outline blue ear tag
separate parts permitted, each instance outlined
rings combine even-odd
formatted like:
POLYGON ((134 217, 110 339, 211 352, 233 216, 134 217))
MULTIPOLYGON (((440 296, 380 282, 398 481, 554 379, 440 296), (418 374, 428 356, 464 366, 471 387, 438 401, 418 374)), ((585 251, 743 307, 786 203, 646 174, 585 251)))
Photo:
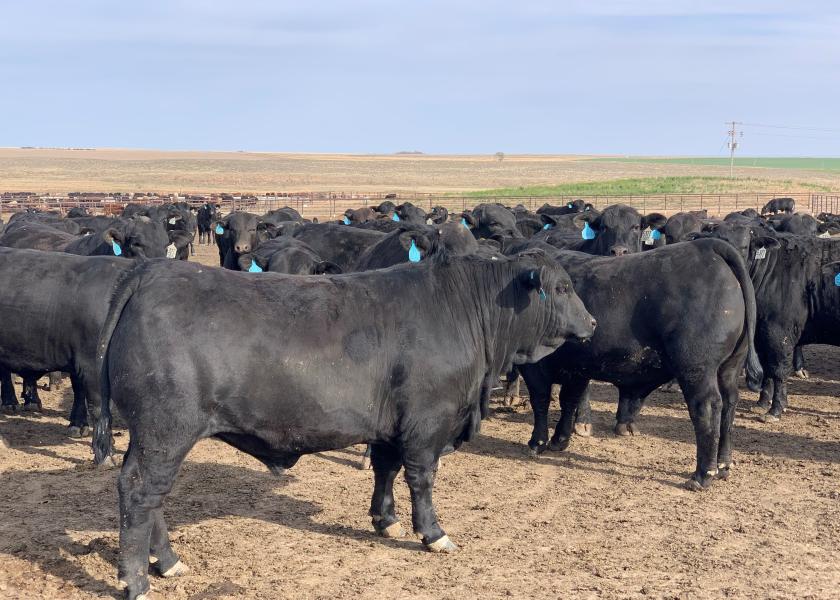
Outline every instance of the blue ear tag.
POLYGON ((252 260, 251 266, 249 267, 248 272, 255 273, 259 273, 263 272, 263 269, 255 262, 257 261, 252 260))
POLYGON ((596 233, 590 226, 588 222, 586 222, 581 234, 582 239, 586 240, 590 240, 595 239, 596 233))
POLYGON ((539 290, 539 294, 541 301, 545 301, 546 299, 546 294, 543 288, 540 288, 539 290))
POLYGON ((215 233, 218 235, 223 235, 224 233, 224 229, 221 225, 217 224, 215 229, 215 233))
POLYGON ((573 203, 570 203, 566 206, 569 208, 574 208, 574 207, 573 203))
POLYGON ((661 239, 661 232, 658 230, 654 229, 651 233, 651 237, 653 240, 657 240, 661 239))
POLYGON ((421 262, 421 254, 415 243, 414 239, 411 240, 411 245, 408 252, 409 260, 412 262, 421 262))
POLYGON ((835 286, 836 286, 840 287, 840 273, 839 273, 835 276, 834 281, 835 286))
POLYGON ((121 256, 122 254, 122 249, 120 245, 117 241, 112 241, 112 250, 114 255, 117 256, 121 256))
POLYGON ((461 223, 465 228, 469 229, 470 228, 465 218, 463 218, 461 219, 461 223))
POLYGON ((343 223, 346 225, 350 225, 351 223, 351 222, 347 216, 344 216, 343 219, 343 223))
POLYGON ((397 213, 393 213, 392 218, 393 221, 398 222, 400 221, 400 218, 398 214, 397 213))
POLYGON ((550 223, 546 223, 543 227, 542 229, 544 230, 548 230, 551 229, 552 225, 550 223))

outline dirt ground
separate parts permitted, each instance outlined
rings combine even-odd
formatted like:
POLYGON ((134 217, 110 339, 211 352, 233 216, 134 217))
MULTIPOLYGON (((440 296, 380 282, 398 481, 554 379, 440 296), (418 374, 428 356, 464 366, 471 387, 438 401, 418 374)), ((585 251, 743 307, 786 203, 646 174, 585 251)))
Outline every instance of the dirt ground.
MULTIPOLYGON (((192 450, 164 507, 174 547, 192 572, 174 581, 151 577, 153 598, 202 599, 229 598, 644 598, 840 598, 840 348, 812 346, 805 353, 812 379, 790 381, 790 408, 780 423, 766 426, 746 410, 757 396, 744 390, 734 433, 736 463, 731 477, 704 493, 690 493, 681 486, 695 465, 693 434, 680 393, 654 392, 639 422, 643 435, 617 439, 611 432, 617 395, 611 385, 593 385, 594 436, 576 437, 568 451, 530 460, 523 449, 530 433, 531 410, 493 414, 477 440, 442 460, 434 495, 443 527, 462 550, 448 557, 426 553, 416 537, 388 541, 374 536, 367 513, 372 487, 372 472, 358 470, 361 447, 303 457, 285 476, 276 479, 257 461, 218 441, 203 441, 192 450)), ((58 390, 43 392, 44 414, 0 415, 0 434, 10 446, 0 450, 0 598, 108 598, 116 596, 117 524, 116 470, 92 470, 89 440, 71 440, 64 433, 72 393, 67 381, 58 390)), ((404 525, 411 527, 408 491, 401 478, 396 488, 398 511, 404 525)), ((117 430, 118 449, 127 448, 127 433, 117 430)), ((211 263, 212 251, 203 247, 202 259, 211 263)))

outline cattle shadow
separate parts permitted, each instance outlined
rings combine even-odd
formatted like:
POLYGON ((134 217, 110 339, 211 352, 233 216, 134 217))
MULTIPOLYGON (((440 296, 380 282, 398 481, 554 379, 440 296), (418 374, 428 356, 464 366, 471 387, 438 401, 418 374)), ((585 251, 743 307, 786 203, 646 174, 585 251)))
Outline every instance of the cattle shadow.
POLYGON ((11 449, 25 453, 59 459, 77 464, 91 461, 85 461, 66 454, 58 454, 52 448, 57 446, 80 445, 90 448, 91 442, 90 437, 78 438, 70 438, 67 433, 67 425, 61 424, 40 418, 30 418, 31 413, 19 413, 14 416, 7 415, 0 420, 0 435, 11 449))
MULTIPOLYGON (((759 429, 749 429, 738 423, 747 420, 759 420, 759 416, 749 412, 750 402, 740 400, 733 433, 734 448, 736 452, 756 451, 763 455, 798 460, 809 460, 840 463, 840 441, 822 440, 784 431, 785 419, 776 425, 764 425, 759 429)), ((637 421, 641 434, 691 445, 695 444, 694 432, 687 411, 681 416, 653 414, 643 409, 637 421)), ((615 437, 612 431, 616 415, 611 411, 592 408, 593 438, 615 437)), ((527 437, 517 444, 497 439, 498 445, 484 447, 496 454, 527 460, 525 449, 527 437), (519 449, 518 453, 513 450, 505 450, 505 444, 519 449)), ((788 412, 840 419, 840 406, 836 412, 825 412, 791 407, 788 412)), ((497 415, 505 420, 531 424, 533 419, 530 411, 517 413, 497 415)), ((559 417, 559 410, 551 410, 549 414, 550 432, 552 432, 559 417)), ((576 450, 575 443, 580 439, 573 435, 571 449, 576 450)), ((655 399, 649 406, 662 406, 655 399)), ((470 445, 479 447, 478 443, 470 445)))
MULTIPOLYGON (((56 471, 12 471, 0 474, 0 499, 3 503, 5 521, 22 523, 13 539, 0 540, 0 551, 37 566, 43 571, 85 592, 122 598, 122 593, 105 578, 88 572, 84 565, 72 557, 95 554, 110 565, 109 579, 116 574, 118 551, 116 469, 104 470, 91 468, 56 471), (74 540, 70 533, 109 530, 105 536, 95 536, 87 544, 74 540), (32 499, 32 489, 41 495, 32 499)), ((183 465, 173 488, 163 507, 171 532, 177 533, 178 528, 228 516, 235 516, 258 520, 310 533, 342 537, 403 550, 422 552, 421 544, 412 538, 390 539, 378 537, 371 529, 361 529, 342 524, 318 522, 317 517, 323 510, 319 504, 283 493, 282 489, 295 478, 287 474, 280 477, 235 465, 187 461, 183 465)), ((359 515, 367 515, 367 503, 358 507, 359 515)))
POLYGON ((530 453, 525 441, 517 442, 482 434, 459 448, 458 452, 484 457, 491 456, 504 458, 525 464, 533 463, 554 464, 567 468, 602 474, 608 477, 620 477, 634 480, 645 479, 651 480, 665 486, 683 489, 683 481, 689 477, 691 473, 658 468, 647 465, 643 467, 624 463, 614 460, 586 455, 585 450, 571 446, 566 450, 561 452, 547 451, 534 458, 530 453), (633 470, 640 472, 638 477, 617 469, 633 470))

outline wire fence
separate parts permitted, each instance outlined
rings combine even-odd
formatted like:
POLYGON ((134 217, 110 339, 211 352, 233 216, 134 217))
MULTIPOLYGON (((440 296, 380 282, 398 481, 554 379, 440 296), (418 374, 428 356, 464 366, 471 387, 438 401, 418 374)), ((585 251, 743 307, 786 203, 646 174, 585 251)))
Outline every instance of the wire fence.
POLYGON ((386 200, 400 204, 408 201, 429 211, 435 206, 443 206, 451 212, 460 212, 481 203, 498 203, 508 206, 522 205, 534 211, 544 204, 562 205, 578 198, 600 209, 613 204, 630 205, 643 213, 658 212, 669 215, 679 212, 706 210, 710 216, 724 216, 730 212, 753 208, 759 211, 770 199, 782 197, 793 198, 799 211, 808 211, 815 215, 823 212, 840 213, 840 193, 768 192, 713 194, 598 195, 516 196, 466 196, 413 193, 315 192, 272 192, 261 195, 222 194, 177 196, 173 195, 158 195, 94 194, 74 193, 66 196, 42 195, 31 193, 5 193, 0 196, 0 217, 28 209, 57 212, 63 214, 73 207, 83 207, 93 214, 120 214, 125 205, 132 202, 147 205, 157 205, 176 201, 185 202, 196 208, 207 202, 219 205, 223 213, 242 210, 260 214, 286 206, 296 209, 305 218, 324 220, 339 219, 346 209, 377 205, 386 200))

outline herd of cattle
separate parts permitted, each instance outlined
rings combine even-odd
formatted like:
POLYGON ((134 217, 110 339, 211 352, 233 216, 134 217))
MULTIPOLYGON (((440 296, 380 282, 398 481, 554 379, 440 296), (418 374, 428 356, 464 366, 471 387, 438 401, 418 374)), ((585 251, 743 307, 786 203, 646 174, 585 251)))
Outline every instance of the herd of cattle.
POLYGON ((24 410, 40 410, 36 380, 48 372, 68 372, 74 393, 69 435, 85 436, 93 423, 94 461, 112 465, 111 401, 119 408, 131 437, 120 475, 120 579, 132 599, 148 593, 148 565, 167 578, 187 571, 170 545, 161 505, 184 458, 199 439, 214 436, 253 456, 279 474, 302 455, 366 442, 375 480, 370 512, 376 532, 387 537, 405 534, 396 516, 392 485, 402 467, 411 492, 413 526, 429 551, 452 552, 456 547, 437 522, 431 496, 439 457, 474 436, 488 412, 490 392, 502 377, 525 380, 535 418, 530 453, 566 449, 573 434, 590 435, 589 380, 615 384, 619 396, 615 433, 632 436, 646 396, 675 379, 684 395, 696 436, 697 465, 687 487, 699 490, 728 477, 732 461, 731 433, 741 372, 760 398, 755 408, 766 421, 778 421, 787 406, 786 379, 795 371, 806 378, 800 347, 809 343, 840 344, 840 238, 840 216, 796 214, 791 199, 774 199, 760 212, 748 210, 717 219, 698 212, 643 215, 626 205, 598 209, 581 201, 536 210, 487 203, 456 214, 386 201, 376 207, 349 209, 338 222, 312 223, 288 207, 261 216, 241 211, 222 216, 212 204, 127 205, 121 217, 35 212, 15 213, 0 230, 0 387, 3 410, 18 410, 11 374, 22 376, 24 410), (222 269, 188 262, 193 243, 216 244, 222 269), (560 384, 560 419, 549 439, 548 408, 553 384, 560 384))

